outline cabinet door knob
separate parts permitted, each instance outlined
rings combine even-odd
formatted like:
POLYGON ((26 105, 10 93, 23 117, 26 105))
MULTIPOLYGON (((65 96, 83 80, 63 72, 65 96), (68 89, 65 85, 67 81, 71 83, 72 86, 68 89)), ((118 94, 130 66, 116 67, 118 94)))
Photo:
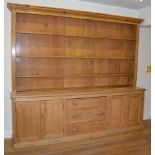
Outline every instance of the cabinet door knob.
POLYGON ((75 107, 77 104, 77 102, 75 101, 72 103, 75 107))
POLYGON ((79 131, 77 129, 77 128, 73 128, 73 132, 79 131))
POLYGON ((104 113, 100 111, 99 113, 98 111, 98 115, 102 115, 104 113))
POLYGON ((73 118, 77 118, 77 115, 73 115, 73 118))
POLYGON ((103 126, 102 125, 98 125, 97 128, 103 128, 103 126))

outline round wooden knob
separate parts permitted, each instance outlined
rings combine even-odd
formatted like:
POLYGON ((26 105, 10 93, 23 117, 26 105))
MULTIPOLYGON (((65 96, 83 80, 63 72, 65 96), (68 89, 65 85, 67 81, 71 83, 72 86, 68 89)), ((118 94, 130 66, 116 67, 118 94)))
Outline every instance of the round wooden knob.
POLYGON ((103 114, 103 112, 98 112, 99 115, 103 114))
POLYGON ((77 118, 77 115, 73 115, 73 118, 77 118))
POLYGON ((76 100, 75 102, 72 103, 75 107, 77 104, 76 100))
POLYGON ((79 131, 77 129, 77 128, 73 128, 73 132, 79 131))
POLYGON ((98 126, 96 127, 98 128, 102 128, 104 126, 100 125, 98 126))

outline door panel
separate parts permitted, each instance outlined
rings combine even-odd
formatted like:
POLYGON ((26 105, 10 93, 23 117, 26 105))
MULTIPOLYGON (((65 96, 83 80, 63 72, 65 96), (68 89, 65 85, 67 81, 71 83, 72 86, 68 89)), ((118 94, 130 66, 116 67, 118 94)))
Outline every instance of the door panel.
POLYGON ((139 125, 143 118, 143 95, 141 94, 135 94, 131 95, 128 95, 127 97, 126 112, 126 125, 129 126, 139 125))
POLYGON ((109 124, 111 129, 119 128, 123 128, 124 126, 124 96, 112 96, 110 100, 110 110, 109 108, 110 112, 110 117, 109 124))
POLYGON ((54 101, 46 101, 42 102, 42 106, 41 104, 42 109, 43 117, 44 115, 42 122, 43 120, 43 136, 48 138, 53 137, 58 137, 63 136, 63 101, 56 101, 52 100, 54 101))
POLYGON ((39 101, 35 101, 27 102, 23 101, 25 102, 16 102, 16 114, 17 136, 17 141, 21 141, 22 142, 27 141, 31 141, 39 139, 41 135, 41 122, 40 103, 39 101))

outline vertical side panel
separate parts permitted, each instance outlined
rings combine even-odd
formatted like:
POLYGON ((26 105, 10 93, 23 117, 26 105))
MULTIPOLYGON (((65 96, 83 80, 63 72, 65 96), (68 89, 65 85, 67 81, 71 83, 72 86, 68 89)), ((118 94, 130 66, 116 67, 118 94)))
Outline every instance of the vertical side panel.
POLYGON ((16 90, 16 49, 15 51, 16 47, 16 12, 14 11, 12 11, 12 26, 11 30, 12 40, 11 45, 12 51, 11 55, 12 57, 11 61, 12 59, 12 93, 15 94, 16 90))
POLYGON ((134 87, 136 87, 137 79, 137 74, 138 60, 138 54, 139 40, 139 31, 140 27, 141 26, 137 25, 136 37, 136 41, 135 54, 135 62, 134 75, 134 87))
POLYGON ((16 117, 16 103, 15 99, 12 99, 12 124, 13 130, 12 134, 13 142, 16 143, 17 141, 17 130, 16 117))

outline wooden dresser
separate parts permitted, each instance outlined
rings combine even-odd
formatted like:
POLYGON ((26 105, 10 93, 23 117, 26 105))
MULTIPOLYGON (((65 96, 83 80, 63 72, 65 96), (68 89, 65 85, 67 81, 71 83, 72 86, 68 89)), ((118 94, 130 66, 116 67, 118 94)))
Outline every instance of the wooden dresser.
POLYGON ((13 4, 8 4, 8 8, 11 10, 12 16, 12 100, 13 122, 13 141, 14 147, 21 147, 41 145, 78 140, 113 134, 142 128, 143 118, 144 89, 136 88, 137 65, 139 34, 139 25, 143 20, 139 19, 101 14, 69 10, 13 4))

